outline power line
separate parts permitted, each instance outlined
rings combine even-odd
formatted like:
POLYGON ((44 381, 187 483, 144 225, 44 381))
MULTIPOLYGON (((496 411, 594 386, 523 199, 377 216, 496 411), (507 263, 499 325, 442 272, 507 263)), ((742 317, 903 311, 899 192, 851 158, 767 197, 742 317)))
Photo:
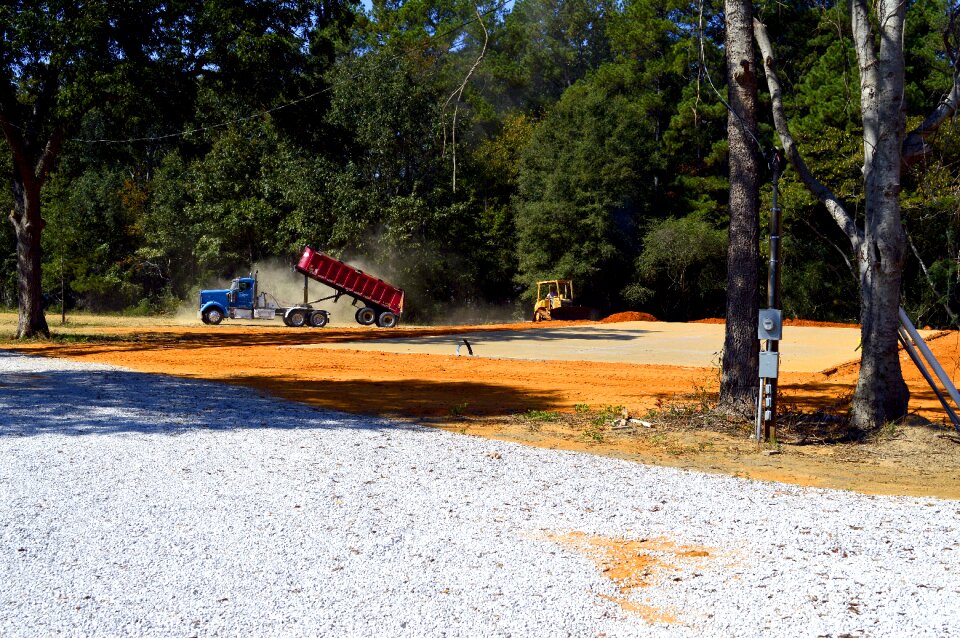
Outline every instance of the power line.
POLYGON ((96 143, 111 144, 117 144, 156 141, 180 137, 185 137, 193 134, 224 127, 241 122, 259 118, 266 115, 311 99, 329 90, 328 87, 281 105, 249 115, 211 125, 184 130, 176 133, 155 136, 121 139, 92 139, 68 138, 68 141, 92 144, 96 143))
POLYGON ((703 0, 700 0, 699 7, 699 22, 698 26, 699 52, 699 65, 712 90, 716 95, 721 104, 725 107, 728 112, 734 115, 739 124, 740 128, 749 136, 757 147, 761 158, 767 163, 768 169, 771 167, 766 151, 761 143, 753 133, 748 125, 740 114, 730 106, 716 87, 709 72, 709 68, 706 62, 706 56, 704 43, 705 39, 703 21, 703 0))
MULTIPOLYGON (((334 89, 331 85, 310 94, 289 101, 283 104, 248 115, 210 125, 202 126, 162 135, 120 139, 98 138, 88 139, 69 137, 67 141, 90 144, 122 144, 159 141, 187 136, 208 131, 259 118, 317 97, 334 89)), ((469 19, 458 25, 431 36, 431 40, 440 40, 467 27, 472 24, 513 4, 516 0, 502 0, 497 4, 483 12, 477 12, 476 16, 469 19)), ((402 50, 380 62, 377 68, 388 63, 399 59, 417 47, 411 46, 406 49, 402 50)), ((347 77, 351 80, 357 79, 362 73, 358 72, 347 77)), ((10 125, 24 132, 28 129, 9 122, 10 125)))

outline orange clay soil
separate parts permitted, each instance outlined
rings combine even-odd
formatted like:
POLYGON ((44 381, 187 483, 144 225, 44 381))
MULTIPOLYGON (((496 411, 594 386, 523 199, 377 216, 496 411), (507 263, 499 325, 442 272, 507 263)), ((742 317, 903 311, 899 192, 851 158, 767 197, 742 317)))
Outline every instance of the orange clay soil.
POLYGON ((613 323, 639 321, 655 322, 659 320, 650 313, 631 311, 613 314, 601 320, 600 323, 613 323))
MULTIPOLYGON (((950 430, 937 425, 891 429, 882 441, 853 445, 785 445, 772 456, 744 437, 706 431, 670 432, 644 428, 634 435, 584 431, 559 423, 540 423, 515 416, 533 411, 573 412, 576 406, 625 406, 635 416, 691 393, 716 393, 718 374, 716 369, 569 361, 533 361, 324 349, 323 343, 511 329, 525 330, 533 323, 503 325, 396 329, 388 331, 367 328, 308 330, 269 326, 94 326, 74 331, 73 338, 88 340, 0 344, 24 352, 114 364, 145 372, 217 380, 246 386, 307 404, 358 413, 406 418, 466 433, 544 447, 587 451, 638 461, 816 486, 850 489, 864 492, 960 498, 960 446, 950 430), (322 346, 309 349, 283 347, 307 344, 322 346)), ((859 365, 847 364, 822 373, 783 374, 782 403, 805 409, 837 406, 854 391, 859 365)), ((907 360, 903 368, 912 393, 911 409, 933 422, 942 419, 935 396, 907 360)), ((951 331, 929 341, 932 348, 950 374, 960 368, 960 334, 951 331)))
POLYGON ((698 571, 715 567, 710 563, 718 557, 718 552, 712 548, 679 545, 666 538, 636 540, 587 534, 575 531, 563 534, 547 534, 543 538, 587 557, 593 561, 600 572, 617 586, 621 596, 598 595, 603 598, 619 604, 624 610, 638 615, 651 624, 677 624, 681 622, 674 610, 665 610, 650 606, 643 599, 643 589, 652 586, 662 589, 681 579, 673 576, 683 567, 694 568, 698 571))
MULTIPOLYGON (((805 327, 829 327, 852 328, 860 328, 859 324, 849 323, 834 322, 816 321, 786 317, 783 322, 784 326, 805 327)), ((690 323, 713 324, 725 324, 725 318, 708 318, 690 321, 690 323)))

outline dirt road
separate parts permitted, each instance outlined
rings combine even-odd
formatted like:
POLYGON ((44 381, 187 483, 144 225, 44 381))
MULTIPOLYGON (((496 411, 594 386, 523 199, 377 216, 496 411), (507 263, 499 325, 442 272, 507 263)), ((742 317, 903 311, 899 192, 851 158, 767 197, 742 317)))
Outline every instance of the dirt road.
MULTIPOLYGON (((718 370, 711 366, 722 343, 722 325, 653 323, 603 324, 568 322, 544 328, 532 324, 398 329, 390 331, 368 328, 292 329, 277 325, 225 325, 213 327, 153 321, 114 321, 82 318, 59 330, 61 340, 15 345, 19 349, 40 354, 122 365, 139 371, 226 381, 313 405, 358 413, 418 419, 469 433, 551 447, 582 449, 650 462, 815 485, 843 487, 878 493, 931 494, 960 497, 956 459, 960 451, 947 430, 902 430, 898 440, 901 449, 889 458, 853 461, 865 448, 798 446, 770 458, 747 441, 706 432, 689 434, 657 433, 658 440, 604 436, 600 440, 549 424, 533 429, 527 421, 514 422, 515 415, 556 411, 572 413, 577 406, 622 406, 639 415, 694 395, 706 396, 718 389, 718 370), (475 357, 455 350, 464 337, 475 347, 475 357), (926 457, 929 446, 935 446, 940 465, 926 457), (912 471, 915 481, 903 478, 912 471)), ((783 404, 807 409, 841 405, 854 389, 859 368, 855 360, 859 333, 853 328, 787 328, 784 347, 783 404)), ((938 402, 906 358, 903 367, 912 393, 911 408, 920 416, 935 422, 942 419, 938 402)), ((949 372, 955 375, 960 367, 960 333, 932 334, 931 347, 949 372)), ((0 316, 0 326, 13 320, 0 316)))

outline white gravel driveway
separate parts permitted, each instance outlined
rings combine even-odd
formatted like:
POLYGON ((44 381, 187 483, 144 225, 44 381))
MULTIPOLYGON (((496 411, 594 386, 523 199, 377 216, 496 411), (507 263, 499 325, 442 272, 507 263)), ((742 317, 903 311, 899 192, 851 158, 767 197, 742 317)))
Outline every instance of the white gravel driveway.
POLYGON ((0 354, 0 636, 843 636, 960 636, 960 503, 953 501, 865 496, 645 466, 584 454, 537 449, 335 413, 262 397, 249 389, 142 374, 115 368, 0 354), (617 546, 630 549, 627 563, 618 563, 605 551, 617 546), (623 564, 641 567, 624 577, 623 564))

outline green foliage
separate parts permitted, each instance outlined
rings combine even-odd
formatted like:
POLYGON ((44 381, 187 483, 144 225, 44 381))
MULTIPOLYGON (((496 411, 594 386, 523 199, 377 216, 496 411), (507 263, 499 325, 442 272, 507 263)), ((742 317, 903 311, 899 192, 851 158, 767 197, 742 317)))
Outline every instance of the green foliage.
POLYGON ((561 417, 558 413, 550 411, 536 410, 530 410, 522 415, 526 420, 541 422, 552 422, 556 421, 561 417))
POLYGON ((516 207, 520 279, 530 296, 538 279, 570 278, 578 282, 583 303, 609 306, 616 301, 614 294, 624 286, 623 274, 628 263, 638 220, 644 214, 646 188, 641 179, 644 165, 656 161, 654 145, 649 142, 653 124, 640 104, 626 96, 631 70, 621 65, 602 67, 595 75, 572 86, 539 125, 524 153, 516 207))
MULTIPOLYGON (((610 312, 636 307, 676 320, 722 314, 728 194, 722 3, 672 0, 518 0, 513 4, 376 0, 367 15, 354 0, 262 2, 223 1, 200 3, 60 3, 12 3, 0 8, 0 81, 17 95, 14 118, 25 123, 36 109, 48 113, 31 128, 39 149, 57 125, 67 126, 69 139, 160 138, 119 144, 67 142, 44 194, 44 291, 57 304, 63 286, 68 307, 151 312, 192 301, 197 287, 242 272, 266 258, 288 263, 306 242, 357 263, 408 290, 408 320, 446 320, 452 308, 474 313, 488 306, 526 312, 536 279, 572 278, 583 303, 610 312), (58 92, 48 101, 38 89, 50 64, 62 62, 58 92)), ((792 130, 810 167, 856 213, 862 215, 862 149, 858 78, 846 4, 760 3, 757 9, 774 37, 792 130)), ((915 250, 905 268, 906 306, 934 326, 952 321, 943 304, 960 310, 960 217, 960 133, 949 125, 932 140, 935 152, 902 176, 904 220, 915 250)), ((846 265, 850 244, 789 170, 782 179, 784 305, 788 314, 825 319, 857 319, 857 281, 846 265)), ((947 18, 944 0, 911 2, 906 39, 908 129, 938 100, 952 78, 942 47, 947 18)), ((0 305, 15 304, 15 243, 9 224, 0 235, 0 305)), ((4 144, 0 172, 12 175, 9 148, 4 144)), ((761 144, 774 142, 765 110, 761 144)), ((9 193, 0 193, 2 211, 13 204, 9 193)), ((772 204, 765 186, 764 211, 772 204)))
MULTIPOLYGON (((651 224, 643 239, 644 248, 636 262, 639 280, 652 287, 648 295, 656 299, 655 307, 659 316, 666 319, 683 318, 700 315, 715 316, 722 313, 726 283, 725 270, 727 243, 726 232, 714 228, 694 215, 679 219, 671 218, 651 224), (652 290, 663 291, 658 296, 652 290)), ((643 294, 635 285, 633 295, 643 294)))
POLYGON ((456 417, 462 417, 465 413, 469 405, 469 402, 461 402, 463 403, 456 404, 450 407, 449 412, 451 416, 456 417))

